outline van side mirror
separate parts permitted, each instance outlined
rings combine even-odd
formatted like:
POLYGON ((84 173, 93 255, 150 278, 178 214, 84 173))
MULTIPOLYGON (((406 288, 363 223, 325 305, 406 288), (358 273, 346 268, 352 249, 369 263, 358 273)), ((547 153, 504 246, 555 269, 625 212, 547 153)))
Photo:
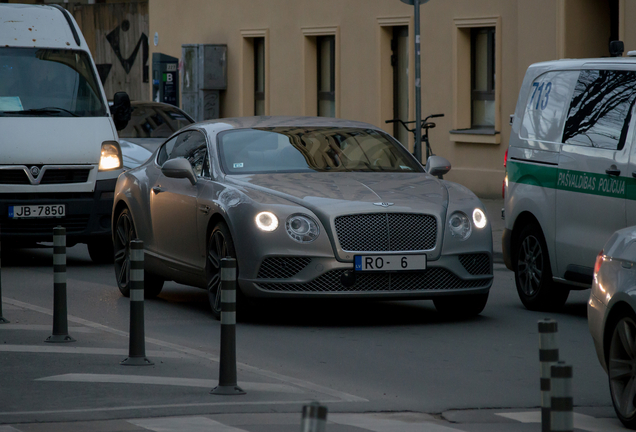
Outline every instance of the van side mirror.
POLYGON ((125 92, 116 92, 113 99, 113 104, 110 108, 114 123, 117 131, 123 130, 127 125, 131 118, 131 105, 129 95, 125 92))
POLYGON ((426 172, 431 175, 439 177, 439 178, 450 171, 451 167, 450 162, 446 159, 440 156, 430 156, 427 160, 425 168, 426 172))
POLYGON ((184 158, 180 157, 166 161, 161 168, 161 172, 167 177, 172 178, 187 178, 193 186, 197 183, 197 178, 195 174, 189 161, 184 158))

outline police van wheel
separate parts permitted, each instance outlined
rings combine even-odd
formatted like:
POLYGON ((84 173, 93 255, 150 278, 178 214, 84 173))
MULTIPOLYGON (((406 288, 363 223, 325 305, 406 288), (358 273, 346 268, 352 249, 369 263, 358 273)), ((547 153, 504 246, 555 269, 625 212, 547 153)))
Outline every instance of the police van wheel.
POLYGON ((515 280, 518 294, 522 302, 527 309, 541 311, 560 309, 565 303, 570 291, 562 285, 554 283, 552 279, 552 273, 546 243, 540 228, 535 223, 525 227, 521 232, 516 243, 514 260, 515 280))

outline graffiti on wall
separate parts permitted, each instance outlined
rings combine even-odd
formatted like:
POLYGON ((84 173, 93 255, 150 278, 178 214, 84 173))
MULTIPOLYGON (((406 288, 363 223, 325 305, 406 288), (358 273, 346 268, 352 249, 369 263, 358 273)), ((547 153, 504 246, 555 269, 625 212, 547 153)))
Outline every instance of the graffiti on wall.
MULTIPOLYGON (((105 36, 116 57, 123 68, 126 74, 129 74, 138 56, 141 47, 142 53, 142 58, 143 82, 148 84, 149 80, 148 61, 149 57, 148 36, 143 31, 132 53, 125 59, 122 53, 121 44, 122 33, 130 31, 130 21, 125 20, 112 31, 105 36)), ((97 64, 97 68, 103 85, 104 84, 112 68, 112 64, 97 64)))

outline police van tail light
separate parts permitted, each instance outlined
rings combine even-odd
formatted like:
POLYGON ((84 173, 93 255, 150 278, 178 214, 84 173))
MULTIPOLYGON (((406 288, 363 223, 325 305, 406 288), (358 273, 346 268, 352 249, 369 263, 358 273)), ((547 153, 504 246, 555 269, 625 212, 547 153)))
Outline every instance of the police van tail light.
POLYGON ((507 165, 508 149, 506 149, 504 157, 504 161, 503 165, 504 167, 505 177, 503 181, 502 188, 502 198, 506 199, 505 198, 505 191, 507 180, 507 171, 506 167, 507 165))
POLYGON ((597 256, 596 259, 594 269, 594 279, 596 279, 597 275, 599 272, 603 263, 604 259, 604 252, 602 249, 597 256))

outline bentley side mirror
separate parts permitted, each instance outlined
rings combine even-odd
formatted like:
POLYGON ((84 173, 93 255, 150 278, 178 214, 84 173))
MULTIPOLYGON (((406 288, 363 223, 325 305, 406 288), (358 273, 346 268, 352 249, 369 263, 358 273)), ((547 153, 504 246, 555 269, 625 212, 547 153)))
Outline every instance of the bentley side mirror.
POLYGON ((161 169, 162 173, 167 177, 172 178, 187 178, 193 186, 197 183, 197 178, 194 172, 190 163, 187 159, 183 158, 177 158, 168 160, 164 163, 161 169))
POLYGON ((125 92, 116 92, 113 99, 113 104, 110 108, 114 123, 117 131, 123 130, 127 125, 131 118, 131 105, 129 95, 125 92))
POLYGON ((443 157, 439 156, 430 156, 427 160, 425 170, 431 175, 439 177, 437 178, 442 178, 442 176, 450 171, 451 165, 449 161, 443 157))

